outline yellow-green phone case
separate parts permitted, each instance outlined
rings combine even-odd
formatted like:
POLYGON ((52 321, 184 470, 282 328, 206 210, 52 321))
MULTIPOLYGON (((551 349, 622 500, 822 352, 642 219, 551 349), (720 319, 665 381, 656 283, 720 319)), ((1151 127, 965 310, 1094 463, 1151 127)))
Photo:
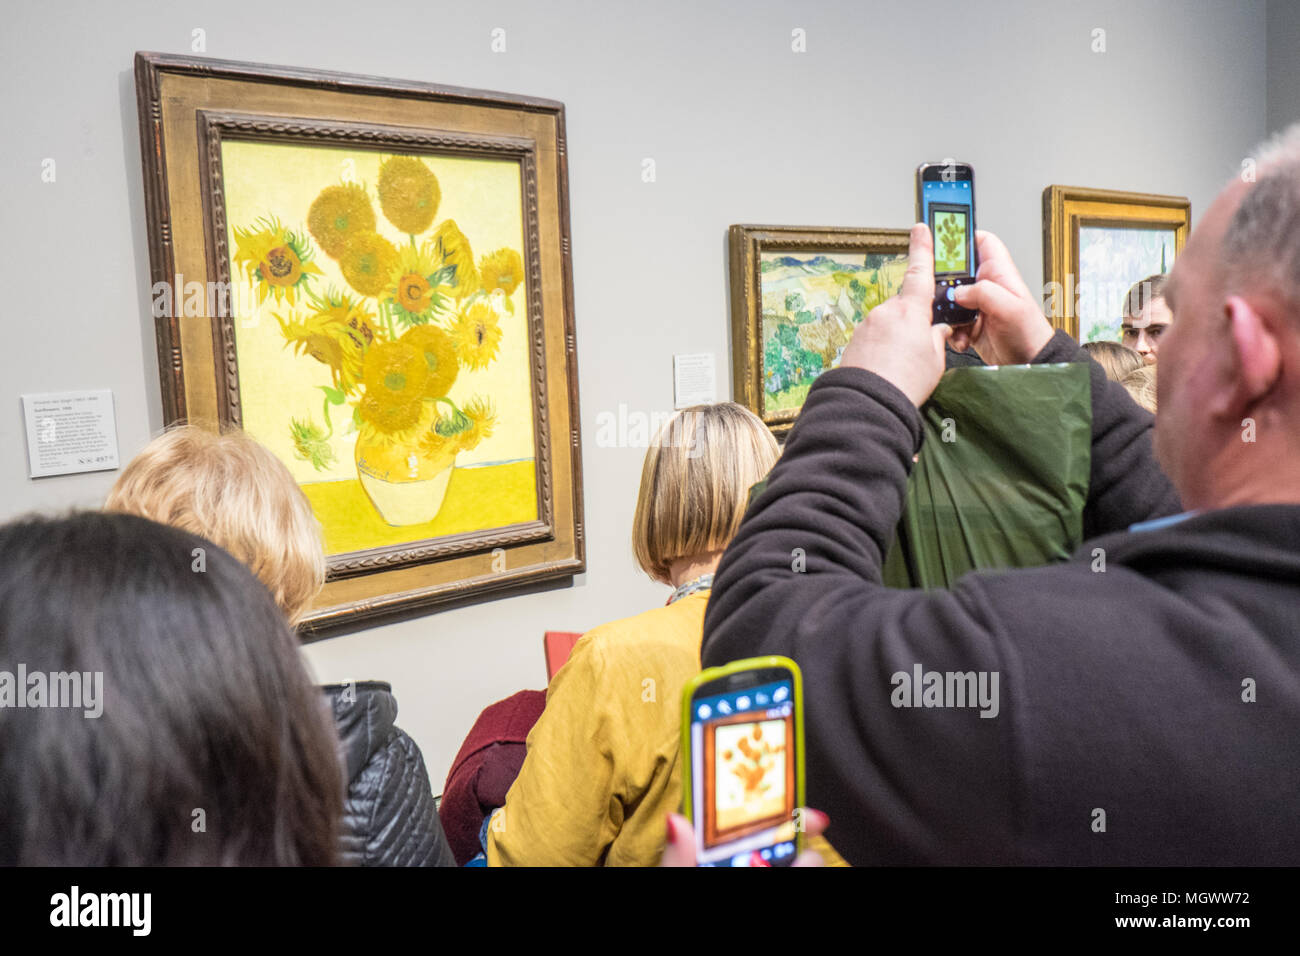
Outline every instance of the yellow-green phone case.
MULTIPOLYGON (((805 772, 802 677, 798 665, 789 658, 774 655, 737 660, 722 666, 704 670, 689 681, 683 690, 681 701, 681 748, 683 792, 682 802, 684 815, 695 825, 692 795, 692 767, 690 734, 691 714, 691 703, 695 690, 706 683, 744 671, 766 668, 785 668, 792 674, 795 754, 795 811, 805 806, 805 772)), ((795 827, 796 856, 803 848, 804 842, 802 828, 795 827)))

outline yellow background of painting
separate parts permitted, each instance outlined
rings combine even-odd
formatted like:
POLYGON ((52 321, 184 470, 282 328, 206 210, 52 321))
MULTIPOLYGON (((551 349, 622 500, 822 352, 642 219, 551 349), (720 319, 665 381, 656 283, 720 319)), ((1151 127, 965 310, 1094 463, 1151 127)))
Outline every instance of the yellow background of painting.
POLYGON ((715 730, 716 775, 715 788, 715 804, 717 828, 723 831, 784 813, 786 801, 786 723, 784 719, 774 719, 723 725, 715 730), (765 772, 763 782, 773 785, 767 795, 745 801, 743 788, 732 771, 735 761, 727 761, 723 756, 726 752, 739 753, 738 742, 750 736, 755 725, 763 728, 763 742, 778 745, 781 749, 770 755, 773 765, 765 772))
MULTIPOLYGON (((397 529, 384 523, 359 485, 354 459, 356 432, 348 432, 353 406, 331 406, 333 464, 320 472, 296 456, 289 427, 292 418, 323 424, 323 386, 332 385, 329 368, 309 356, 297 355, 287 346, 275 315, 306 314, 308 307, 299 285, 294 307, 269 297, 259 305, 254 287, 232 268, 233 308, 244 429, 283 460, 311 500, 324 527, 327 552, 333 554, 534 520, 538 516, 534 472, 534 430, 526 316, 527 286, 522 281, 511 297, 515 312, 501 314, 502 337, 496 360, 483 370, 462 369, 448 396, 460 407, 475 395, 491 398, 499 420, 492 436, 458 457, 443 507, 434 522, 397 529)), ((310 205, 323 188, 348 180, 365 184, 376 215, 376 230, 400 248, 411 241, 384 218, 374 189, 384 152, 297 145, 230 141, 223 143, 223 174, 230 255, 236 252, 234 229, 254 228, 258 218, 274 215, 284 227, 312 242, 313 262, 324 274, 307 279, 318 296, 331 287, 355 296, 336 264, 311 240, 305 224, 310 205)), ((523 220, 519 165, 516 161, 421 155, 438 180, 442 198, 432 227, 415 238, 421 243, 447 218, 454 219, 468 240, 477 265, 485 255, 507 246, 523 255, 523 220)), ((375 298, 364 298, 367 309, 376 313, 375 298)))

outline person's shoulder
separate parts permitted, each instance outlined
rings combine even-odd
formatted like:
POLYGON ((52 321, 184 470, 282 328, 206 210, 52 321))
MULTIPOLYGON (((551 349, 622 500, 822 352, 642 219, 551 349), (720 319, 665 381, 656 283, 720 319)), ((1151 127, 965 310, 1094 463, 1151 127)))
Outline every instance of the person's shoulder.
POLYGON ((1024 662, 1044 655, 1053 660, 1086 659, 1119 642, 1124 645, 1139 633, 1150 648, 1162 641, 1174 639, 1169 622, 1182 619, 1194 610, 1186 595, 1168 587, 1138 569, 1113 560, 1102 550, 1094 555, 1086 551, 1068 561, 1034 568, 971 572, 959 580, 951 593, 982 623, 986 634, 1014 649, 1014 655, 1024 662))
POLYGON ((579 644, 600 641, 608 645, 642 639, 648 635, 690 629, 697 621, 701 626, 708 592, 697 592, 671 604, 647 610, 634 615, 602 624, 585 633, 579 644))
POLYGON ((709 592, 697 592, 671 604, 605 623, 586 632, 573 648, 570 660, 588 658, 607 663, 629 655, 642 656, 656 652, 675 653, 698 656, 699 643, 702 636, 704 612, 709 592))
POLYGON ((1014 617, 1032 613, 1053 619, 1073 612, 1078 605, 1095 603, 1108 595, 1113 598, 1118 588, 1125 591, 1137 581, 1121 581, 1126 578, 1142 578, 1129 568, 1118 566, 1103 571, 1077 556, 1071 559, 1037 567, 975 570, 964 575, 953 586, 952 593, 966 605, 981 608, 999 618, 1014 617))

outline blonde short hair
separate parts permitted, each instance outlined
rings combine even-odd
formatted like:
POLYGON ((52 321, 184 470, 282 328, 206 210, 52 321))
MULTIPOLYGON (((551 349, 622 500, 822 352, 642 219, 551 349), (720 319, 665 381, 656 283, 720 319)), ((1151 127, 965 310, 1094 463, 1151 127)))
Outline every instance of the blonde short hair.
POLYGON ((284 464, 275 455, 239 430, 218 434, 193 426, 178 426, 155 438, 127 465, 109 493, 104 510, 134 514, 195 533, 216 543, 250 568, 271 593, 293 626, 302 619, 325 581, 325 562, 320 527, 309 502, 284 464))
POLYGON ((1153 365, 1146 365, 1128 374, 1120 383, 1126 388, 1137 404, 1154 414, 1157 410, 1157 395, 1156 386, 1157 367, 1153 365))
POLYGON ((1134 349, 1115 341, 1095 341, 1084 343, 1082 347, 1102 368, 1109 380, 1119 382, 1132 372, 1142 367, 1144 363, 1142 356, 1134 349))
POLYGON ((755 414, 733 402, 683 408, 666 423, 646 453, 633 528, 633 553, 638 564, 653 580, 670 583, 670 565, 679 558, 692 557, 725 548, 738 529, 748 501, 749 489, 769 472, 780 452, 770 431, 755 414))

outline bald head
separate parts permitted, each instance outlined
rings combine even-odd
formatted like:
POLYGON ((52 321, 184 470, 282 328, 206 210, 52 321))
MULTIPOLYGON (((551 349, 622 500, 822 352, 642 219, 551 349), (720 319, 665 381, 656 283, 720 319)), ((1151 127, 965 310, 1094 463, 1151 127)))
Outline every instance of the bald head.
POLYGON ((1210 205, 1178 257, 1165 288, 1166 301, 1176 318, 1161 344, 1156 446, 1161 462, 1189 508, 1215 508, 1254 503, 1300 501, 1300 356, 1300 213, 1300 130, 1297 126, 1260 150, 1255 182, 1235 178, 1210 205))
POLYGON ((1274 298, 1289 308, 1300 306, 1300 127, 1299 123, 1280 134, 1260 149, 1253 185, 1243 182, 1240 189, 1233 189, 1239 200, 1223 235, 1221 261, 1228 291, 1243 295, 1260 294, 1274 298))

